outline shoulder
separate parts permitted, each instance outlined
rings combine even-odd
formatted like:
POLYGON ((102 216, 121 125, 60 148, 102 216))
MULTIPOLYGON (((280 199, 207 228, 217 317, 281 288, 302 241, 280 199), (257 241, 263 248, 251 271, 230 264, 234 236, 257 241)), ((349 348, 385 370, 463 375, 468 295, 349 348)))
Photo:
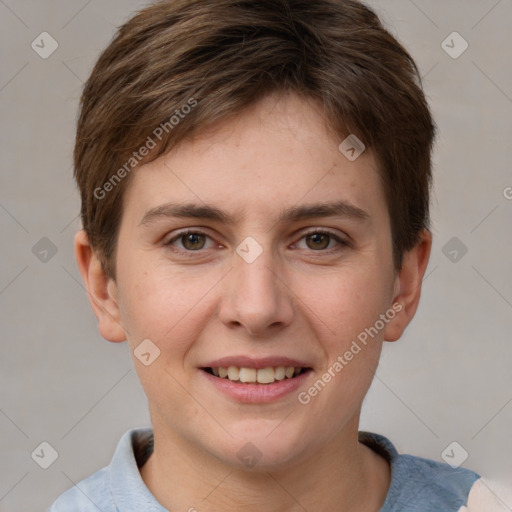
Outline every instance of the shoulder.
POLYGON ((408 506, 411 511, 435 510, 440 507, 447 512, 457 512, 467 501, 471 489, 480 476, 471 470, 460 467, 454 468, 445 463, 410 455, 398 455, 394 467, 397 485, 392 489, 397 506, 408 506))
POLYGON ((453 467, 446 463, 406 454, 399 454, 395 447, 388 439, 381 435, 365 432, 360 432, 360 440, 389 461, 391 468, 391 482, 385 502, 380 512, 393 512, 401 510, 407 510, 407 512, 430 512, 442 510, 444 512, 458 512, 467 502, 470 491, 475 483, 480 479, 480 475, 468 469, 460 467, 453 467))
POLYGON ((120 439, 110 464, 76 484, 60 496, 46 512, 100 512, 118 512, 118 510, 162 510, 145 485, 140 475, 139 468, 146 461, 153 449, 151 428, 129 430, 120 439))
POLYGON ((109 471, 107 466, 72 487, 62 494, 50 507, 46 512, 82 512, 97 512, 99 508, 103 512, 116 512, 116 508, 111 495, 109 483, 109 471))

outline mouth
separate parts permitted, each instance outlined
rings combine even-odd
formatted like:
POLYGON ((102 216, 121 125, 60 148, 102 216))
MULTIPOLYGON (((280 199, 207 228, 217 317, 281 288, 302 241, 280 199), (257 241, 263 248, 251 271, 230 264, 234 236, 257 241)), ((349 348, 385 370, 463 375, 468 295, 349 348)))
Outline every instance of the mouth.
POLYGON ((299 376, 312 371, 311 367, 288 366, 277 366, 275 367, 269 366, 262 368, 242 367, 232 366, 224 367, 220 366, 218 367, 202 367, 201 370, 219 379, 234 382, 241 384, 254 384, 269 385, 277 382, 295 379, 299 376))

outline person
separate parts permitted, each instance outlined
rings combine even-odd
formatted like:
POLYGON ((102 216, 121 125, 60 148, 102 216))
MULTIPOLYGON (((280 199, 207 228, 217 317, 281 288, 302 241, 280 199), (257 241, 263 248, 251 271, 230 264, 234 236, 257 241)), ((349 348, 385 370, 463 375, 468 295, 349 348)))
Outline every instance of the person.
POLYGON ((459 466, 398 453, 391 441, 379 434, 359 430, 360 407, 373 379, 384 341, 397 341, 416 313, 432 243, 429 216, 429 195, 432 183, 431 157, 436 131, 415 62, 369 7, 355 0, 165 0, 146 6, 124 24, 99 58, 82 93, 74 154, 74 174, 81 193, 82 228, 75 237, 75 254, 102 336, 113 343, 127 341, 150 408, 151 428, 131 429, 121 439, 110 464, 65 492, 48 510, 231 512, 236 510, 370 512, 474 510, 475 504, 487 499, 491 511, 499 507, 479 474, 459 466))

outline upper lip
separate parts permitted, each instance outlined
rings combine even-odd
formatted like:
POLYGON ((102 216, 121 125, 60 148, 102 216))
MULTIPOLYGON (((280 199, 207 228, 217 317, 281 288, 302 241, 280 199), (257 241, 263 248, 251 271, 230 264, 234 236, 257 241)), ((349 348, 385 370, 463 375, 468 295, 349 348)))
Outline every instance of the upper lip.
POLYGON ((281 366, 286 367, 296 367, 311 368, 310 364, 306 362, 286 357, 276 356, 270 356, 262 358, 253 358, 246 356, 228 356, 206 363, 202 368, 213 368, 234 366, 237 367, 253 368, 258 369, 268 367, 277 367, 281 366))

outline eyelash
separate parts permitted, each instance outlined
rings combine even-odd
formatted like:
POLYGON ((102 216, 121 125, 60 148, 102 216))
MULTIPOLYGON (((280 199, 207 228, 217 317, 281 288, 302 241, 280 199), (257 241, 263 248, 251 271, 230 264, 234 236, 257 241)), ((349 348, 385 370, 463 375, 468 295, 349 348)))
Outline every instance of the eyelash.
MULTIPOLYGON (((335 234, 333 232, 321 229, 314 229, 303 234, 299 241, 310 235, 317 234, 327 235, 338 243, 340 247, 328 249, 310 250, 312 252, 332 254, 332 252, 336 252, 344 248, 352 247, 352 244, 348 241, 339 237, 335 234)), ((206 249, 191 250, 183 249, 178 249, 172 245, 176 241, 190 234, 202 235, 211 239, 211 237, 205 232, 198 230, 193 230, 189 229, 179 233, 163 245, 170 248, 174 252, 192 257, 196 254, 204 252, 206 249)))

